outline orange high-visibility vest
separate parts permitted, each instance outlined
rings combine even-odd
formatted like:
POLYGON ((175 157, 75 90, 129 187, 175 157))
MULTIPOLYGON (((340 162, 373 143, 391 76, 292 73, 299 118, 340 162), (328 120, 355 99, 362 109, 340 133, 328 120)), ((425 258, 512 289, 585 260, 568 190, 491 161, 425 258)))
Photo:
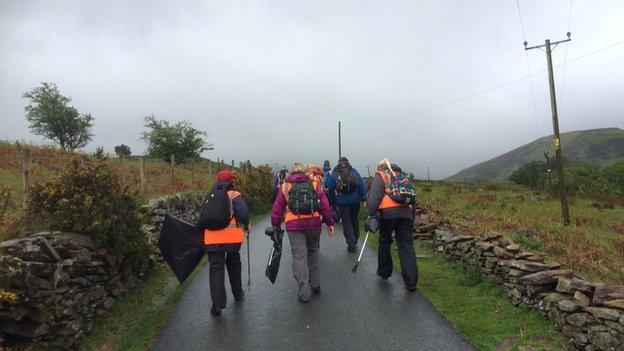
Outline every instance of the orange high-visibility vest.
POLYGON ((244 231, 242 227, 238 225, 238 223, 234 215, 232 201, 237 197, 241 196, 241 193, 231 190, 227 192, 227 194, 230 200, 231 222, 226 228, 219 230, 210 230, 206 229, 204 233, 204 245, 236 244, 242 244, 244 240, 244 231))
POLYGON ((391 181, 391 175, 388 173, 383 171, 379 171, 376 173, 380 175, 384 183, 385 188, 385 192, 381 202, 378 207, 379 210, 390 208, 401 207, 408 207, 408 205, 398 203, 391 198, 388 194, 390 192, 389 185, 391 181))
MULTIPOLYGON (((292 213, 286 204, 286 210, 284 221, 286 223, 293 220, 302 219, 307 219, 318 218, 322 215, 318 212, 314 212, 313 214, 305 215, 300 215, 292 213)), ((293 185, 292 183, 284 183, 282 186, 282 191, 285 197, 286 203, 288 205, 288 194, 291 189, 293 185)), ((311 180, 314 191, 317 191, 319 184, 317 181, 311 180)))

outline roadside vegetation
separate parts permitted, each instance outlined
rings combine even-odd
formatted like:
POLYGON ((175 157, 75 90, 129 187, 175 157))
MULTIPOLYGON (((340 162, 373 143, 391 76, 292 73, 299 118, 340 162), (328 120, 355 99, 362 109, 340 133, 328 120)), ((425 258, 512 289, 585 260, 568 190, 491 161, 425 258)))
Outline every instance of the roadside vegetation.
MULTIPOLYGON (((446 261, 443 255, 436 253, 421 243, 415 242, 415 248, 418 255, 419 278, 418 289, 469 341, 481 350, 514 351, 523 346, 535 351, 566 350, 563 337, 548 320, 535 311, 519 308, 511 304, 501 287, 497 286, 483 278, 478 271, 465 264, 446 261)), ((392 256, 395 267, 400 268, 396 244, 392 244, 392 256)), ((372 233, 369 238, 369 245, 378 248, 378 234, 372 233)))
POLYGON ((431 182, 422 181, 417 184, 421 205, 432 211, 436 221, 446 221, 457 227, 459 231, 469 235, 482 236, 490 232, 499 232, 506 235, 527 249, 543 251, 548 258, 580 273, 588 279, 611 283, 624 283, 624 207, 617 201, 582 197, 580 193, 569 197, 572 224, 564 227, 561 215, 561 207, 557 194, 532 190, 522 186, 485 184, 481 185, 431 182))

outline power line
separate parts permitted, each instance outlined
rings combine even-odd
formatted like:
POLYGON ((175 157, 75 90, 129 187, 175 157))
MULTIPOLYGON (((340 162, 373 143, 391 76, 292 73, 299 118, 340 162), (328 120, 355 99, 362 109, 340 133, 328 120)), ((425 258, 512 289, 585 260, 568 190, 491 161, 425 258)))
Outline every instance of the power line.
MULTIPOLYGON (((566 70, 566 66, 565 62, 567 61, 568 53, 569 43, 566 43, 564 60, 564 64, 562 70, 561 82, 559 92, 560 90, 559 105, 560 106, 562 106, 564 87, 565 78, 566 70)), ((570 4, 568 18, 568 33, 570 33, 571 25, 572 12, 573 4, 573 0, 570 0, 570 4)))
MULTIPOLYGON (((529 74, 529 80, 532 104, 534 120, 535 120, 536 136, 539 137, 540 135, 539 124, 535 100, 535 96, 533 82, 532 82, 530 61, 527 50, 525 52, 525 56, 527 65, 527 69, 529 74)), ((520 22, 522 30, 523 39, 525 44, 527 43, 526 34, 522 14, 520 5, 519 0, 516 0, 520 22)))
MULTIPOLYGON (((347 121, 353 124, 370 124, 384 122, 401 119, 420 114, 444 107, 464 101, 508 86, 523 80, 546 72, 548 70, 544 69, 516 79, 479 91, 460 98, 455 99, 439 104, 412 112, 385 118, 380 118, 375 120, 363 121, 347 121)), ((624 44, 624 40, 622 40, 583 55, 555 65, 553 67, 559 67, 565 64, 569 64, 620 45, 624 44)))

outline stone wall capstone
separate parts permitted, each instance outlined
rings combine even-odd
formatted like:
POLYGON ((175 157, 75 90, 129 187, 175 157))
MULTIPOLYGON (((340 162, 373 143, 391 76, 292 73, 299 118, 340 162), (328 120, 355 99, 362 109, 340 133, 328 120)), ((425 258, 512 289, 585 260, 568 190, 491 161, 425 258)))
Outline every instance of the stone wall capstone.
POLYGON ((432 222, 429 212, 419 208, 415 228, 415 239, 427 243, 436 251, 443 253, 448 260, 460 261, 477 267, 481 273, 491 281, 502 286, 513 304, 521 307, 535 309, 552 321, 556 326, 568 339, 568 347, 573 350, 602 350, 607 351, 624 350, 624 285, 611 285, 588 282, 570 270, 562 267, 558 263, 546 262, 543 254, 524 250, 520 246, 500 234, 491 233, 481 237, 462 235, 451 225, 432 222))

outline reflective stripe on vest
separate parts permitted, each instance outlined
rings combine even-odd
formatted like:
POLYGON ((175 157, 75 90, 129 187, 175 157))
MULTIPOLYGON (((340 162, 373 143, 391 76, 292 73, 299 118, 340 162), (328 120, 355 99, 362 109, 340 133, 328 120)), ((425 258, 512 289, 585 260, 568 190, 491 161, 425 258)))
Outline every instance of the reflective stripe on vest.
POLYGON ((231 190, 227 192, 230 202, 231 219, 230 223, 226 228, 219 230, 210 230, 206 229, 204 233, 204 245, 236 244, 242 244, 244 240, 244 232, 243 228, 239 226, 237 221, 233 213, 233 207, 232 203, 233 199, 241 195, 239 192, 231 190))
POLYGON ((377 174, 379 174, 382 179, 384 183, 385 190, 383 198, 378 207, 379 211, 380 210, 391 208, 402 207, 408 207, 407 205, 398 203, 391 198, 388 194, 390 190, 389 186, 391 181, 391 175, 386 172, 378 171, 377 174))
MULTIPOLYGON (((292 183, 284 183, 282 186, 282 191, 285 197, 286 203, 286 210, 284 220, 285 223, 294 220, 318 218, 322 217, 319 212, 315 212, 309 215, 298 215, 291 212, 288 207, 288 198, 289 200, 288 194, 291 189, 293 185, 292 183)), ((313 189, 316 192, 319 185, 319 183, 315 181, 311 181, 313 189)))

